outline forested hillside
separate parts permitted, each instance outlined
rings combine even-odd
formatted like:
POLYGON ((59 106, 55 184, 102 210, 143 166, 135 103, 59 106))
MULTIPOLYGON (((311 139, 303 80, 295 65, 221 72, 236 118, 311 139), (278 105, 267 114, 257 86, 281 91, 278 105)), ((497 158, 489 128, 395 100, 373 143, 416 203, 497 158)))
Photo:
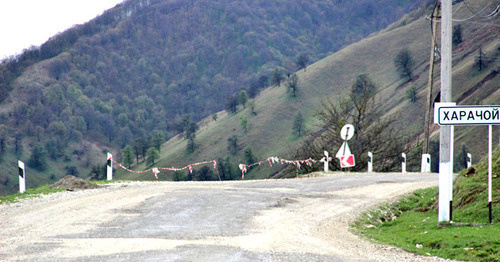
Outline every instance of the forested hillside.
MULTIPOLYGON (((241 175, 238 164, 263 163, 248 169, 245 178, 296 177, 296 165, 273 164, 271 168, 265 159, 272 156, 288 159, 322 159, 324 150, 329 151, 332 157, 339 149, 342 141, 339 136, 340 128, 347 123, 355 124, 357 134, 348 143, 357 160, 354 170, 365 171, 368 150, 374 153, 374 171, 401 171, 401 153, 407 153, 408 171, 415 172, 420 170, 425 114, 427 106, 427 88, 432 36, 430 20, 425 18, 432 14, 433 6, 428 6, 409 14, 387 28, 345 48, 293 74, 280 85, 276 84, 264 90, 251 102, 203 120, 194 137, 190 132, 174 137, 161 147, 161 156, 155 159, 154 166, 148 161, 129 161, 133 170, 144 170, 156 166, 161 167, 182 166, 201 161, 218 160, 217 171, 207 168, 196 167, 192 174, 185 171, 181 173, 162 172, 160 179, 188 180, 219 179, 239 179, 241 175), (195 153, 190 153, 193 143, 195 153)), ((453 9, 455 20, 453 34, 453 101, 460 105, 489 104, 496 105, 500 104, 500 94, 498 74, 500 49, 498 26, 500 1, 478 0, 469 0, 455 3, 453 9)), ((487 127, 456 126, 455 131, 455 172, 465 167, 465 154, 470 151, 474 163, 487 153, 487 127)), ((437 172, 439 164, 439 125, 433 124, 431 128, 430 152, 432 156, 432 171, 437 172)), ((433 77, 434 82, 431 102, 439 101, 440 58, 436 51, 436 66, 433 77)), ((154 179, 153 173, 141 174, 131 174, 120 169, 118 177, 138 179, 154 179)), ((312 167, 303 164, 298 172, 322 169, 322 163, 317 163, 312 167)), ((335 158, 329 167, 335 171, 339 168, 339 161, 335 158)), ((494 126, 493 138, 500 136, 500 128, 494 126)))
POLYGON ((178 132, 181 120, 188 114, 195 122, 229 105, 241 90, 246 90, 252 98, 263 88, 271 84, 272 75, 286 75, 332 53, 347 45, 383 28, 426 1, 376 0, 351 1, 313 0, 309 1, 289 0, 268 1, 238 0, 225 1, 201 0, 169 1, 165 0, 131 0, 119 5, 86 24, 76 26, 52 38, 40 47, 33 47, 18 56, 3 61, 0 65, 0 180, 3 192, 15 189, 15 173, 17 159, 25 160, 34 171, 33 185, 52 181, 65 174, 86 175, 91 171, 98 173, 97 162, 105 148, 122 148, 126 145, 134 145, 135 156, 143 158, 155 139, 157 144, 178 132))

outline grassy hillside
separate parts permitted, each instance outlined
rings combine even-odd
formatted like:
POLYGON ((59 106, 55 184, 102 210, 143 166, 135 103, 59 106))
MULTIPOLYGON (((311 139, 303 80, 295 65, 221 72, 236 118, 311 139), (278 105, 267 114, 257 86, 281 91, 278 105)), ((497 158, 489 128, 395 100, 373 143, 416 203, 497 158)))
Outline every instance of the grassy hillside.
MULTIPOLYGON (((423 127, 429 51, 431 38, 429 21, 423 18, 425 14, 430 14, 430 10, 422 10, 407 16, 387 29, 349 46, 330 56, 311 65, 305 70, 298 71, 299 85, 297 97, 292 97, 288 94, 285 86, 272 86, 261 92, 255 99, 256 115, 252 114, 249 108, 241 109, 235 114, 220 113, 216 122, 210 118, 205 119, 196 138, 197 148, 191 155, 186 152, 186 141, 179 136, 175 137, 162 146, 162 155, 156 166, 181 166, 203 160, 210 160, 230 155, 232 163, 244 163, 243 150, 231 155, 227 149, 228 138, 236 134, 242 148, 250 147, 260 161, 275 154, 286 159, 301 139, 291 133, 294 118, 299 111, 305 116, 307 130, 311 133, 318 129, 314 115, 322 100, 328 97, 344 97, 358 74, 366 73, 377 83, 379 106, 386 114, 399 113, 398 127, 416 142, 423 131, 423 127), (408 47, 415 61, 413 72, 414 76, 411 82, 401 79, 394 66, 393 59, 403 47, 408 47), (406 97, 405 92, 411 85, 417 89, 417 102, 411 103, 406 97), (248 118, 249 130, 245 133, 240 124, 241 118, 248 118)), ((462 23, 463 33, 463 42, 454 47, 453 74, 453 99, 460 104, 500 104, 500 93, 498 87, 498 61, 492 59, 487 69, 480 71, 474 69, 473 65, 480 47, 491 57, 498 56, 499 39, 496 23, 498 16, 492 20, 478 20, 473 23, 462 23)), ((475 160, 484 155, 486 150, 486 127, 456 127, 455 149, 465 142, 475 160)), ((258 171, 250 173, 250 177, 268 177, 274 170, 262 167, 258 171)), ((464 17, 469 13, 463 4, 455 4, 455 17, 464 17)), ((475 6, 490 6, 493 11, 496 6, 489 1, 469 1, 475 6)), ((439 64, 435 73, 434 95, 437 95, 439 87, 439 64)), ((324 148, 334 154, 340 145, 335 145, 331 148, 324 148)), ((139 177, 121 172, 121 176, 133 178, 139 177)), ((494 137, 498 137, 500 130, 494 126, 494 137)), ((139 169, 146 169, 145 163, 133 167, 139 169)), ((433 126, 433 130, 437 130, 438 126, 433 126)), ((310 156, 318 159, 322 156, 310 156)))
POLYGON ((487 158, 483 158, 479 164, 473 166, 475 173, 464 169, 459 175, 454 183, 453 216, 454 226, 441 227, 437 225, 438 210, 438 188, 431 188, 417 191, 392 205, 384 205, 378 210, 373 210, 360 216, 353 226, 357 229, 356 231, 362 235, 378 242, 397 246, 405 250, 423 255, 429 255, 464 261, 500 261, 500 255, 498 235, 500 234, 500 212, 498 208, 500 197, 497 193, 500 189, 498 177, 500 173, 500 147, 497 147, 493 155, 492 163, 493 185, 493 215, 492 224, 488 224, 488 207, 487 188, 488 166, 487 158))

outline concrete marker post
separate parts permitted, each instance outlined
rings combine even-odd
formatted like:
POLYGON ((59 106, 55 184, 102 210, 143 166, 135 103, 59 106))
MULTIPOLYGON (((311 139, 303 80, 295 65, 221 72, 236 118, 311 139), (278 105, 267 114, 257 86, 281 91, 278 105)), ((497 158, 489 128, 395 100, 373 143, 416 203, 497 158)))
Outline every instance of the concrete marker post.
POLYGON ((422 154, 421 167, 421 172, 424 173, 430 173, 431 171, 431 155, 429 154, 422 154))
POLYGON ((26 189, 25 178, 25 164, 21 161, 19 159, 18 163, 19 171, 19 191, 20 193, 24 193, 26 189))
POLYGON ((402 153, 402 164, 401 162, 402 169, 402 173, 406 173, 406 154, 404 153, 402 153))
POLYGON ((329 166, 328 168, 329 162, 329 153, 326 151, 324 151, 325 158, 324 163, 324 172, 328 172, 329 170, 329 166))
POLYGON ((373 172, 373 154, 372 152, 368 152, 368 172, 373 172))
POLYGON ((113 169, 112 154, 108 152, 107 155, 107 180, 109 181, 113 179, 113 169))
POLYGON ((470 153, 467 153, 467 169, 471 167, 472 164, 471 155, 470 153))

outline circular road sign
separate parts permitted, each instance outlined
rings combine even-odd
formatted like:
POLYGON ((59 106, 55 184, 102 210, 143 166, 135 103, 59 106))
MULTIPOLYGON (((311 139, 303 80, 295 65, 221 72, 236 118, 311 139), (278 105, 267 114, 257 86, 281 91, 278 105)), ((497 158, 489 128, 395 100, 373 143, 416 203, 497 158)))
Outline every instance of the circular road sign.
POLYGON ((340 134, 342 139, 347 141, 348 140, 349 140, 353 137, 354 133, 354 126, 351 124, 345 124, 341 130, 340 134))

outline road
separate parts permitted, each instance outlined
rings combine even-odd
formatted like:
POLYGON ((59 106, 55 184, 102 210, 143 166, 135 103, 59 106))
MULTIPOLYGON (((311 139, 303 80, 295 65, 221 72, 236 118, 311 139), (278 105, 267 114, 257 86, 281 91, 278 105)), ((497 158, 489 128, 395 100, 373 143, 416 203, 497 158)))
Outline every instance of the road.
POLYGON ((58 193, 13 204, 0 206, 0 260, 47 261, 426 261, 439 259, 413 255, 395 248, 368 243, 349 232, 349 223, 363 210, 419 188, 437 185, 437 174, 401 173, 341 173, 321 177, 281 180, 236 181, 218 182, 135 182, 114 184, 106 188, 58 193))

